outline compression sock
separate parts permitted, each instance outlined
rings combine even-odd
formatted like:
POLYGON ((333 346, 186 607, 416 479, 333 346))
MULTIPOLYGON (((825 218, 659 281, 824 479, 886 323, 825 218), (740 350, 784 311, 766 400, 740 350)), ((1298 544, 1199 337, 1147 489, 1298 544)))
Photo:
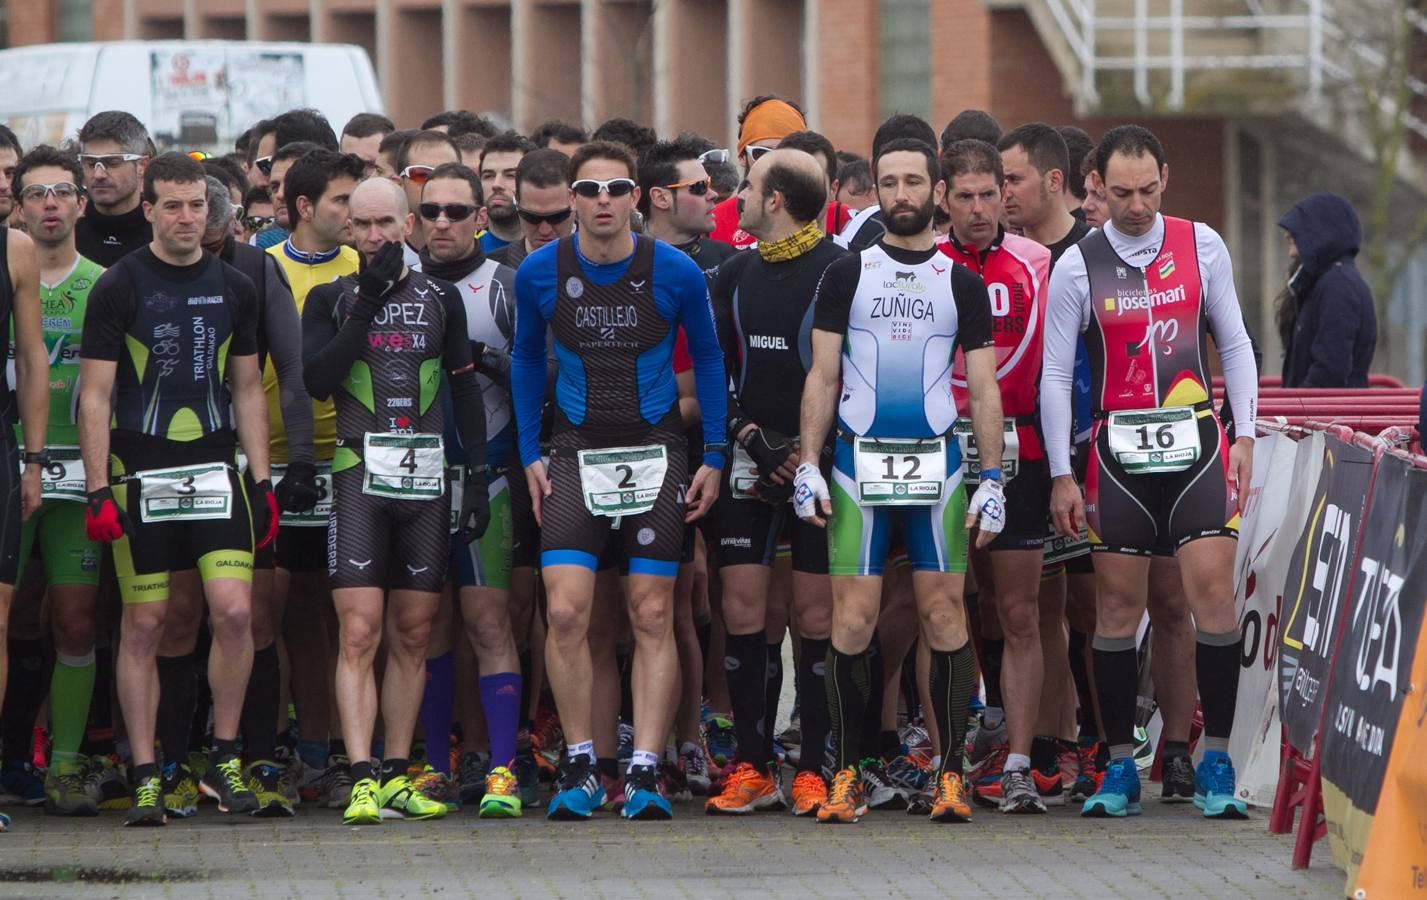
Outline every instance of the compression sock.
POLYGON ((873 693, 867 651, 845 655, 829 643, 827 656, 825 681, 835 763, 836 769, 857 768, 861 758, 861 734, 869 696, 873 693))
POLYGON ((1110 760, 1133 757, 1133 730, 1137 699, 1137 655, 1134 635, 1121 638, 1110 638, 1096 635, 1093 644, 1096 689, 1101 709, 1110 760))
POLYGON ((480 677, 479 684, 481 702, 485 712, 491 756, 493 766, 510 766, 514 760, 521 698, 521 676, 517 673, 498 673, 480 677))
POLYGON ((51 748, 52 764, 58 766, 61 771, 67 771, 78 762, 78 752, 84 736, 95 679, 95 656, 92 652, 77 658, 58 653, 51 678, 50 689, 51 748))
POLYGON ((1196 635, 1196 675, 1204 722, 1205 751, 1227 752, 1236 704, 1240 664, 1241 631, 1236 629, 1222 634, 1214 634, 1198 631, 1196 635))
POLYGON ((964 746, 965 734, 971 696, 976 684, 976 664, 974 652, 969 641, 959 649, 952 651, 931 650, 929 678, 933 711, 943 746, 950 749, 942 754, 943 758, 938 770, 938 780, 944 774, 947 766, 954 762, 958 772, 963 758, 959 748, 964 746))
POLYGON ((885 674, 884 661, 880 646, 880 637, 875 629, 866 651, 870 693, 866 702, 859 741, 859 747, 862 753, 866 755, 879 751, 885 674))
POLYGON ((250 761, 275 761, 277 743, 276 722, 280 700, 280 661, 276 642, 254 652, 251 672, 247 686, 241 715, 240 724, 245 754, 250 761))
POLYGON ((1003 707, 1001 687, 1001 676, 1004 639, 982 639, 981 673, 986 692, 985 705, 988 711, 994 709, 999 712, 1003 707))
POLYGON ((619 675, 621 696, 620 707, 620 720, 628 724, 633 724, 633 705, 632 682, 633 652, 623 653, 617 651, 616 656, 617 670, 619 675))
POLYGON ((36 719, 46 693, 44 641, 13 638, 8 639, 9 662, 8 682, 4 698, 4 713, 0 720, 0 736, 3 736, 5 766, 16 766, 32 762, 32 748, 36 719))
POLYGON ((193 699, 191 706, 188 748, 191 751, 201 751, 207 748, 210 735, 210 715, 212 707, 211 687, 206 676, 211 648, 211 631, 201 627, 194 654, 192 655, 195 683, 193 699))
POLYGON ((1035 735, 1032 740, 1029 757, 1030 766, 1044 774, 1049 774, 1058 770, 1059 763, 1057 741, 1053 736, 1041 735, 1035 735))
POLYGON ((530 717, 531 703, 531 686, 533 679, 532 671, 533 661, 531 648, 527 645, 518 651, 519 669, 521 690, 518 720, 522 730, 529 731, 533 730, 533 721, 530 717))
POLYGON ((798 680, 800 715, 802 737, 798 770, 821 771, 824 762, 829 726, 827 690, 825 683, 826 661, 830 644, 829 639, 814 639, 803 637, 801 641, 801 653, 798 665, 801 675, 798 680))
POLYGON ((1068 641, 1069 647, 1068 654, 1069 666, 1076 689, 1078 708, 1079 735, 1081 740, 1098 739, 1098 726, 1095 719, 1092 689, 1085 653, 1087 635, 1083 632, 1070 628, 1068 641))
POLYGON ((425 667, 426 681, 419 714, 421 727, 426 743, 425 761, 434 769, 444 774, 450 775, 450 738, 455 689, 453 655, 448 652, 426 660, 425 667))
POLYGON ((731 633, 726 636, 724 668, 731 703, 737 748, 735 757, 738 761, 752 763, 761 771, 765 770, 768 760, 764 753, 763 727, 767 682, 767 655, 764 634, 762 630, 750 634, 736 635, 731 633))
POLYGON ((766 660, 764 702, 764 710, 761 723, 763 758, 771 763, 776 759, 774 749, 777 715, 784 677, 781 649, 781 644, 766 644, 766 660))
POLYGON ((701 653, 701 657, 706 667, 712 636, 712 615, 706 615, 693 623, 701 653))
POLYGON ((197 691, 197 679, 195 661, 192 654, 157 658, 160 698, 157 712, 156 727, 164 764, 175 763, 183 765, 187 762, 197 691))
POLYGON ((87 755, 111 755, 116 753, 111 696, 113 683, 114 665, 112 648, 108 644, 95 647, 95 677, 88 710, 88 718, 80 752, 87 755))

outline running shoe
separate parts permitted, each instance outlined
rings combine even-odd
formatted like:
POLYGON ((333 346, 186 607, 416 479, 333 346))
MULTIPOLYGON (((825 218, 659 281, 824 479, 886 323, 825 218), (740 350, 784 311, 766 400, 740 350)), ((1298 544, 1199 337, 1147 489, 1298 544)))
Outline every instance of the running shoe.
POLYGON ((547 808, 547 818, 559 820, 578 820, 589 819, 604 800, 604 791, 591 762, 587 757, 581 755, 574 758, 567 757, 560 766, 555 793, 547 808))
POLYGON ((621 813, 624 818, 648 821, 673 819, 672 805, 662 792, 661 779, 655 766, 637 765, 629 768, 624 780, 625 801, 621 813))
POLYGON ((294 748, 280 742, 275 751, 275 761, 279 769, 279 781, 283 792, 291 805, 296 806, 301 800, 300 787, 307 779, 308 768, 303 762, 294 748))
POLYGON ((1076 750, 1078 771, 1074 782, 1069 792, 1069 801, 1074 802, 1083 802, 1099 790, 1100 774, 1097 770, 1095 761, 1099 742, 1089 744, 1080 744, 1076 750))
POLYGON ((1190 756, 1182 753, 1171 756, 1164 760, 1161 772, 1162 786, 1160 798, 1161 802, 1174 803, 1193 802, 1196 798, 1196 773, 1190 756))
POLYGON ((886 776, 890 784, 903 791, 904 797, 908 798, 917 793, 927 790, 931 786, 932 774, 929 766, 908 754, 904 754, 892 759, 885 767, 886 776))
POLYGON ((407 819, 414 820, 437 819, 445 817, 447 813, 446 804, 429 799, 419 792, 406 774, 400 774, 378 787, 377 796, 380 807, 380 815, 382 819, 407 819))
POLYGON ((634 728, 632 724, 620 720, 617 727, 617 760, 620 768, 627 768, 634 751, 634 728))
POLYGON ((1195 787, 1194 802, 1207 818, 1236 819, 1248 819, 1246 802, 1236 797, 1236 775, 1231 761, 1227 754, 1220 751, 1208 751, 1204 755, 1195 773, 1195 787))
POLYGON ((517 776, 508 767, 496 766, 487 774, 478 814, 480 818, 519 818, 522 813, 522 802, 519 792, 519 784, 517 776))
POLYGON ((542 707, 537 713, 531 738, 532 746, 537 764, 548 780, 556 777, 562 760, 564 739, 558 716, 554 711, 542 707))
POLYGON ((162 786, 160 777, 156 774, 144 779, 135 785, 132 803, 124 822, 125 826, 134 827, 149 827, 165 825, 167 820, 162 803, 162 786))
POLYGON ((973 800, 983 805, 999 807, 1001 799, 1001 777, 1009 751, 1007 745, 998 745, 967 773, 967 778, 971 786, 973 800))
POLYGON ((95 799, 100 810, 127 810, 132 804, 132 796, 127 786, 126 769, 117 757, 105 755, 92 755, 89 759, 85 775, 85 787, 88 794, 95 799))
POLYGON ((895 785, 890 781, 883 763, 877 759, 862 760, 861 768, 861 777, 868 807, 874 809, 898 809, 905 808, 909 792, 895 785))
POLYGON ((259 760, 250 764, 246 771, 248 788, 255 797, 257 808, 250 813, 257 818, 290 818, 294 816, 294 810, 283 783, 283 770, 275 761, 259 760))
POLYGON ((1099 790, 1084 803, 1081 813, 1083 817, 1122 817, 1141 814, 1141 794, 1138 770, 1132 756, 1113 760, 1106 771, 1099 790))
POLYGON ((457 772, 457 780, 459 788, 459 800, 464 805, 478 805, 484 793, 487 775, 490 768, 489 754, 477 751, 462 754, 457 772))
POLYGON ((1045 814, 1046 806, 1038 792, 1038 784, 1029 770, 1004 770, 1002 774, 1000 812, 1011 814, 1045 814))
POLYGON ((726 772, 721 782, 721 790, 719 794, 709 797, 705 804, 705 812, 709 815, 744 815, 755 811, 777 808, 782 802, 774 776, 768 772, 760 772, 752 763, 739 762, 726 772))
POLYGON ((28 762, 6 766, 0 773, 0 802, 21 804, 27 806, 36 806, 45 803, 46 797, 43 774, 28 762))
POLYGON ((702 748, 689 742, 681 753, 680 762, 692 796, 707 797, 710 791, 711 783, 708 761, 702 748))
POLYGON ((1079 776, 1080 756, 1074 743, 1062 743, 1058 749, 1057 760, 1062 782, 1063 789, 1067 794, 1072 791, 1079 776))
POLYGON ((622 811, 625 800, 625 784, 623 778, 601 774, 598 779, 603 793, 603 801, 598 808, 611 812, 618 813, 622 811))
POLYGON ((517 778, 518 790, 522 808, 535 808, 540 805, 539 786, 539 768, 532 750, 528 747, 522 750, 518 749, 513 764, 513 770, 517 778))
POLYGON ((1045 806, 1065 806, 1066 799, 1060 769, 1058 763, 1048 773, 1032 767, 1031 777, 1040 799, 1045 806))
POLYGON ((802 740, 801 735, 801 731, 800 716, 796 709, 790 719, 789 726, 777 735, 776 740, 788 748, 799 746, 802 740))
POLYGON ((4 813, 0 813, 0 833, 7 832, 9 831, 12 823, 10 817, 4 813))
POLYGON ((946 771, 941 774, 937 781, 929 815, 930 821, 943 823, 950 822, 967 822, 971 820, 972 810, 966 796, 966 783, 964 777, 952 771, 946 771))
POLYGON ((195 774, 195 781, 198 773, 206 772, 209 766, 209 753, 205 750, 197 750, 195 751, 190 751, 187 756, 187 767, 190 772, 195 774))
POLYGON ((676 760, 665 759, 660 761, 658 769, 663 787, 663 794, 673 802, 687 802, 692 800, 692 793, 687 779, 682 768, 676 760))
POLYGON ((408 774, 414 788, 429 800, 441 803, 450 811, 458 811, 462 804, 459 798, 459 790, 456 782, 448 775, 435 769, 428 764, 420 764, 419 771, 414 775, 408 774))
POLYGON ((727 718, 716 716, 709 720, 705 728, 706 755, 711 764, 711 768, 720 771, 731 764, 736 752, 736 741, 733 723, 727 718))
POLYGON ((50 815, 87 817, 97 815, 99 807, 95 799, 87 793, 84 776, 77 766, 71 764, 62 772, 58 766, 51 767, 45 779, 45 812, 50 815))
POLYGON ((381 807, 378 796, 379 787, 375 779, 365 778, 352 784, 348 784, 349 801, 345 808, 343 823, 347 825, 373 825, 380 824, 382 820, 381 807))
POLYGON ((1142 772, 1149 770, 1153 765, 1155 754, 1155 745, 1150 742, 1147 730, 1142 727, 1136 726, 1133 731, 1134 743, 1134 758, 1138 770, 1142 772))
POLYGON ((198 784, 201 793, 217 801, 219 810, 226 813, 255 813, 258 808, 258 800, 246 783, 240 760, 234 756, 216 764, 210 763, 209 768, 198 784))
POLYGON ((856 769, 850 767, 839 770, 834 776, 828 798, 819 808, 816 813, 816 820, 820 823, 836 823, 849 824, 857 822, 868 810, 863 789, 863 782, 856 769))
POLYGON ((933 808, 934 794, 931 790, 922 790, 909 798, 906 811, 908 815, 919 816, 928 816, 933 808))
POLYGON ((177 818, 187 818, 196 815, 200 794, 197 783, 190 770, 178 763, 171 763, 163 767, 161 775, 163 805, 167 815, 177 818))
POLYGON ((814 814, 828 800, 828 787, 821 774, 810 769, 797 772, 791 787, 791 811, 796 816, 805 816, 814 814))
POLYGON ((1008 744, 1008 739, 1005 719, 995 728, 989 728, 980 722, 974 734, 967 738, 966 752, 967 759, 972 766, 977 765, 998 748, 1008 744))
POLYGON ((320 797, 329 809, 350 809, 353 802, 354 785, 350 770, 350 764, 347 757, 339 755, 331 755, 328 760, 327 766, 320 779, 319 786, 320 797))

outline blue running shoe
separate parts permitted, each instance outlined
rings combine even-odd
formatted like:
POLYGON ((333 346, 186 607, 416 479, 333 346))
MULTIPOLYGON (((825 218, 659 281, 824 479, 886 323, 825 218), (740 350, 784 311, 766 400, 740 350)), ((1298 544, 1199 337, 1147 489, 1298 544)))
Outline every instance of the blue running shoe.
POLYGON ((1137 767, 1134 757, 1125 757, 1111 761, 1098 791, 1085 802, 1081 812, 1082 817, 1122 817, 1141 814, 1141 792, 1137 767))
POLYGON ((716 716, 705 725, 705 734, 706 756, 715 768, 720 770, 731 765, 736 753, 736 741, 733 723, 727 718, 716 716))
POLYGON ((1247 805, 1235 796, 1236 778, 1233 765, 1228 755, 1220 751, 1207 751, 1195 772, 1195 784, 1194 805, 1203 811, 1205 817, 1225 819, 1248 819, 1247 805))
POLYGON ((5 767, 0 776, 0 800, 10 803, 18 803, 27 806, 36 806, 45 803, 44 778, 30 763, 26 762, 5 767))
POLYGON ((555 820, 588 820, 604 800, 604 793, 590 760, 582 755, 573 759, 567 758, 562 762, 557 777, 557 791, 550 801, 547 811, 547 818, 555 820))
POLYGON ((624 790, 625 798, 622 814, 625 818, 640 820, 672 820, 672 807, 662 792, 661 782, 657 769, 651 766, 632 766, 626 775, 624 790))

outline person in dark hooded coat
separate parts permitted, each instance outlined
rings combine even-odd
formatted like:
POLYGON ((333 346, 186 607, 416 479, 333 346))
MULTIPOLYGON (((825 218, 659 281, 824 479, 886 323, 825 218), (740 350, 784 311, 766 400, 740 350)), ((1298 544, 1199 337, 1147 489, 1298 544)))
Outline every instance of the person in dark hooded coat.
POLYGON ((1346 199, 1335 193, 1314 194, 1295 203, 1276 223, 1288 233, 1294 267, 1280 305, 1278 321, 1284 347, 1283 386, 1324 388, 1365 387, 1378 336, 1372 292, 1354 263, 1361 241, 1361 229, 1357 215, 1346 199))

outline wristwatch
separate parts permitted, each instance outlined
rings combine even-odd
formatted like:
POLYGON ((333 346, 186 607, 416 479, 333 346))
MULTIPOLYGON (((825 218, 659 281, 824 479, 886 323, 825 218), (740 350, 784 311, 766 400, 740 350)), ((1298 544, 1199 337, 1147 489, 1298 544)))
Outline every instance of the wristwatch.
POLYGON ((50 462, 50 457, 46 449, 38 452, 33 452, 27 451, 23 453, 22 462, 27 465, 32 464, 43 466, 48 466, 50 462))

